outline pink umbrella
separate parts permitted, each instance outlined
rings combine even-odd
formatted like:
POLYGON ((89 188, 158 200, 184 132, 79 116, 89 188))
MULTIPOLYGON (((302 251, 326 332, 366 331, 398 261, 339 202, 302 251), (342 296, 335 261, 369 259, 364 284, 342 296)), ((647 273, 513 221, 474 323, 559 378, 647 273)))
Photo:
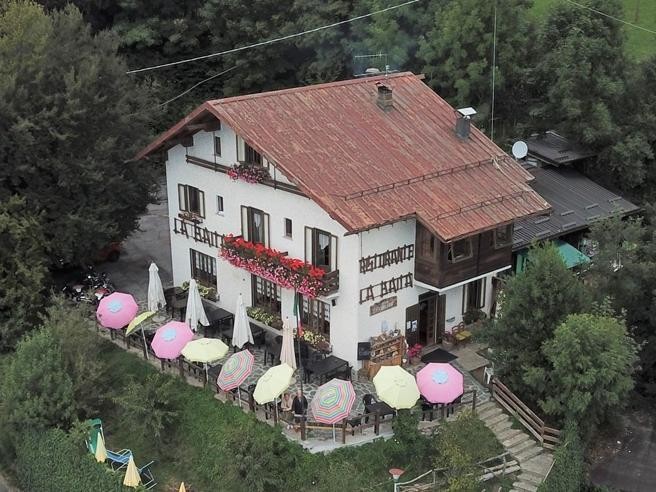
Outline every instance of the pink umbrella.
POLYGON ((120 329, 128 325, 135 317, 138 311, 138 306, 132 295, 118 292, 114 292, 108 296, 101 299, 97 309, 96 315, 99 322, 104 328, 120 329))
POLYGON ((463 375, 455 368, 451 365, 446 363, 429 363, 417 373, 416 377, 419 390, 426 400, 432 403, 440 403, 444 404, 453 402, 458 397, 462 395, 464 391, 463 375))
POLYGON ((152 341, 151 346, 157 357, 161 359, 174 359, 178 357, 185 345, 193 339, 193 333, 186 323, 176 321, 172 321, 158 328, 152 341))

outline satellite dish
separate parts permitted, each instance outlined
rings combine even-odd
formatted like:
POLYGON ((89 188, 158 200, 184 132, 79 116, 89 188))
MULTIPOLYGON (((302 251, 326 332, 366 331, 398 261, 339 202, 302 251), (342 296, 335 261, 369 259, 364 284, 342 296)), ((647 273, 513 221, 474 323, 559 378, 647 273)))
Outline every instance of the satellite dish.
POLYGON ((520 159, 525 158, 528 152, 528 148, 527 144, 523 141, 518 141, 513 144, 512 148, 512 152, 513 156, 517 159, 520 159))

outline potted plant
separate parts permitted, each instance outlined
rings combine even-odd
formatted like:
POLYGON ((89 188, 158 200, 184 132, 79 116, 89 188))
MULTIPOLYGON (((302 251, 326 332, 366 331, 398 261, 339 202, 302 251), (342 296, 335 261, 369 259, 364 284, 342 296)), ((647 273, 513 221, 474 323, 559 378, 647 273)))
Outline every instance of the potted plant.
POLYGON ((407 356, 413 366, 420 362, 420 357, 422 352, 423 346, 417 343, 410 347, 407 351, 407 356))

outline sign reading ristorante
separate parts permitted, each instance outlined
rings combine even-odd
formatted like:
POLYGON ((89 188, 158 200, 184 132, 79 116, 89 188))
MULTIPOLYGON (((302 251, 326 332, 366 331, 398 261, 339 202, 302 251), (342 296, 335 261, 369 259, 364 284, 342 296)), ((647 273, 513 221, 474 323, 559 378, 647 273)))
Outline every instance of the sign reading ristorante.
POLYGON ((217 248, 223 243, 223 235, 200 226, 199 224, 179 218, 174 217, 174 225, 173 232, 184 236, 188 238, 194 239, 194 241, 204 243, 217 248))

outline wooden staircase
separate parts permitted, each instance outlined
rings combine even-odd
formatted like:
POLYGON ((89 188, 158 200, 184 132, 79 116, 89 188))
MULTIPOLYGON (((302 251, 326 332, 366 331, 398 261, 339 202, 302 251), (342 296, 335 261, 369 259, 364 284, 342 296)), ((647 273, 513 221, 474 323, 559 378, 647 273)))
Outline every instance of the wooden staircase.
POLYGON ((553 457, 551 451, 543 447, 518 421, 514 421, 494 399, 481 405, 477 409, 478 416, 495 435, 505 448, 518 463, 520 471, 511 491, 536 492, 538 487, 545 479, 553 463, 553 457))

